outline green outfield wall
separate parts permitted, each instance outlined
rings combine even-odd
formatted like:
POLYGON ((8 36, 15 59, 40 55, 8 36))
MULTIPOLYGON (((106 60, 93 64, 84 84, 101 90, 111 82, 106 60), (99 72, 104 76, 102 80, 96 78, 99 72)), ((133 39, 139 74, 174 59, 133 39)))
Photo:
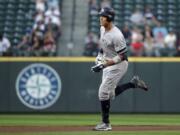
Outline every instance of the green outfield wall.
MULTIPOLYGON (((94 58, 78 57, 79 58, 58 57, 56 58, 0 58, 0 112, 88 112, 99 112, 98 89, 101 79, 101 73, 91 73, 90 68, 94 63, 94 58)), ((137 90, 129 90, 123 93, 112 102, 112 112, 120 112, 125 113, 138 112, 143 113, 147 112, 158 113, 173 113, 180 112, 180 58, 130 58, 128 71, 126 75, 120 83, 124 83, 130 80, 133 75, 137 74, 146 81, 150 88, 148 92, 136 89, 137 90)))

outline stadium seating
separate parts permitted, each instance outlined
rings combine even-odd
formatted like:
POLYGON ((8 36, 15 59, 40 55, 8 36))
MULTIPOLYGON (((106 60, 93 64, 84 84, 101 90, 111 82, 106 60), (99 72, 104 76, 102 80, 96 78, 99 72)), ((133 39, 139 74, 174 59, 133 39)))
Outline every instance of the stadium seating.
MULTIPOLYGON (((11 43, 11 46, 8 51, 7 50, 7 56, 46 56, 52 56, 56 55, 56 52, 47 52, 39 50, 31 50, 33 51, 27 53, 27 51, 19 50, 17 49, 16 45, 20 45, 18 44, 21 43, 23 37, 28 34, 28 35, 33 33, 30 32, 32 32, 35 22, 35 17, 37 13, 36 9, 36 5, 35 0, 0 0, 0 33, 1 33, 9 39, 11 43)), ((61 9, 62 4, 62 0, 58 0, 60 9, 61 9)), ((46 9, 48 5, 46 2, 46 9)), ((6 56, 4 55, 6 52, 4 52, 3 56, 6 56)))
POLYGON ((33 22, 33 18, 32 17, 35 11, 35 4, 33 0, 0 0, 0 32, 3 33, 4 33, 4 35, 8 37, 13 45, 18 43, 21 39, 23 35, 26 31, 26 28, 31 27, 32 27, 33 22))

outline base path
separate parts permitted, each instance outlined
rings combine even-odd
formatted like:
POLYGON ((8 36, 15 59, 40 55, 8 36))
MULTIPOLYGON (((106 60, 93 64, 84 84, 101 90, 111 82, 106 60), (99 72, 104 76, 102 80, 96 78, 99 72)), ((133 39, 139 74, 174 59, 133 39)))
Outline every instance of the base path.
MULTIPOLYGON (((93 127, 94 126, 0 126, 0 133, 7 133, 7 132, 11 133, 15 133, 32 132, 62 132, 81 131, 91 131, 93 127)), ((166 131, 166 130, 170 131, 175 131, 179 130, 180 132, 180 126, 154 126, 149 125, 145 126, 146 125, 132 126, 124 125, 122 126, 113 126, 113 131, 166 131)))

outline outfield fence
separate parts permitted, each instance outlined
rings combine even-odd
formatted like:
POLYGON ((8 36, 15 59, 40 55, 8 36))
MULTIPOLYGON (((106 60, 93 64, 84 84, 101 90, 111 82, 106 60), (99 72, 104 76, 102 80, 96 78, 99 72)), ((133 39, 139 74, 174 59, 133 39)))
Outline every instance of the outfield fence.
MULTIPOLYGON (((84 57, 76 58, 59 57, 55 58, 39 58, 0 58, 0 112, 7 112, 11 113, 28 112, 32 113, 41 112, 71 112, 94 113, 99 112, 98 89, 101 79, 101 73, 96 74, 91 72, 90 68, 94 63, 94 58, 88 58, 84 57)), ((148 92, 136 89, 137 90, 128 90, 114 100, 112 104, 112 112, 131 113, 176 113, 180 112, 180 105, 179 107, 180 99, 180 58, 129 58, 130 63, 127 74, 120 83, 123 83, 128 81, 136 74, 146 81, 150 88, 148 92)))

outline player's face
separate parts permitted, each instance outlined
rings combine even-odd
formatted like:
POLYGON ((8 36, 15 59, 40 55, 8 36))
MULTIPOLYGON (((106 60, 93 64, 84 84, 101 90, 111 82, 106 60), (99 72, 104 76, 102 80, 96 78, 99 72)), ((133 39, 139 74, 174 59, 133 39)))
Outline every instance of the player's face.
POLYGON ((106 27, 109 23, 107 20, 107 18, 103 16, 100 16, 100 25, 106 27))

